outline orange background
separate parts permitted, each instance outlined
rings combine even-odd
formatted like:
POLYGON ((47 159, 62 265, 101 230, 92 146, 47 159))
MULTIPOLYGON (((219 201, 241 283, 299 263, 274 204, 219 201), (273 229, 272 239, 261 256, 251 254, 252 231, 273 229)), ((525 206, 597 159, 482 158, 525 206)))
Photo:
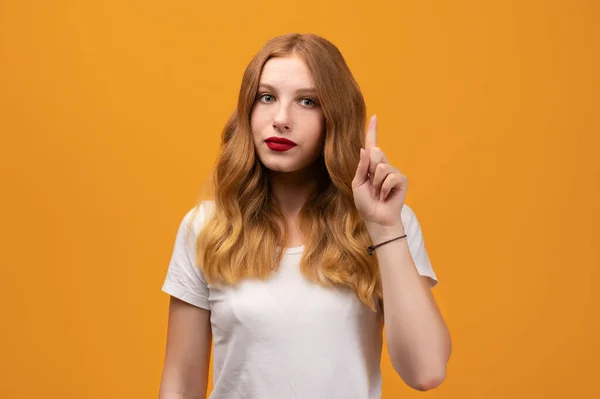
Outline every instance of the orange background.
POLYGON ((600 262, 599 61, 599 3, 594 1, 364 1, 290 2, 114 1, 0 1, 0 152, 2 252, 0 398, 157 398, 166 338, 168 296, 160 291, 180 220, 196 201, 217 154, 221 129, 235 104, 243 70, 254 53, 272 36, 293 31, 320 33, 342 50, 364 93, 370 113, 378 113, 380 145, 392 163, 407 174, 410 184, 407 200, 420 219, 431 260, 441 282, 434 290, 453 336, 453 351, 444 385, 425 394, 410 390, 393 371, 386 354, 383 359, 384 398, 599 398, 600 296, 597 289, 600 262))

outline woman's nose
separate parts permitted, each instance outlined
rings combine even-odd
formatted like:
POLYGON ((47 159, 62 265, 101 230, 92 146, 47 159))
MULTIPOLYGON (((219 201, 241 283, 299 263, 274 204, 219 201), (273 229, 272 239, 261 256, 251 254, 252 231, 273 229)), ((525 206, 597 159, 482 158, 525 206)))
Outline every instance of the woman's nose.
POLYGON ((276 121, 273 122, 273 128, 278 131, 287 131, 290 129, 289 124, 282 122, 276 120, 276 121))
POLYGON ((274 118, 273 123, 273 128, 279 131, 289 131, 291 127, 290 115, 285 106, 281 105, 280 106, 274 118))

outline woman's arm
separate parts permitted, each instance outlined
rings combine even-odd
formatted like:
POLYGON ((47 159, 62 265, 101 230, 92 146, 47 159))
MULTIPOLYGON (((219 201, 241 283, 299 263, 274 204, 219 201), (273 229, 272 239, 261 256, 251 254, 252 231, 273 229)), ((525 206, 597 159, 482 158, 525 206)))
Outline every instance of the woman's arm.
POLYGON ((159 394, 159 399, 202 399, 206 397, 212 336, 210 322, 210 311, 190 304, 171 296, 170 300, 166 352, 159 394))
MULTIPOLYGON (((388 350, 393 367, 406 383, 413 388, 422 391, 432 389, 441 384, 445 377, 447 363, 451 353, 451 340, 449 332, 432 293, 429 277, 419 275, 409 250, 408 241, 403 239, 382 246, 376 249, 380 268, 382 281, 386 338, 388 350)), ((381 242, 405 234, 404 228, 401 226, 386 234, 372 233, 374 242, 381 242)))

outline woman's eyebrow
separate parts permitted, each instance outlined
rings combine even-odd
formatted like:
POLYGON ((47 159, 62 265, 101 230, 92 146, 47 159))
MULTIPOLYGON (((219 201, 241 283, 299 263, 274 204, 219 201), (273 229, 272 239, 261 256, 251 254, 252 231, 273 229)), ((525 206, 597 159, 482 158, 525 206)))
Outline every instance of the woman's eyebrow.
MULTIPOLYGON (((307 93, 316 94, 316 88, 312 87, 309 87, 305 88, 301 88, 296 90, 296 93, 307 93)), ((264 88, 273 91, 277 91, 273 86, 267 83, 260 83, 258 88, 264 88)))

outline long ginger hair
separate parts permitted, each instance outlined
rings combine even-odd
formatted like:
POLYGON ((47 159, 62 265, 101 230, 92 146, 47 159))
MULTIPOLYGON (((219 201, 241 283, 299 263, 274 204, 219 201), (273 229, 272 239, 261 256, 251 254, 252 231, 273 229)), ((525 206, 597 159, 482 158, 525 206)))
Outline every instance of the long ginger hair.
POLYGON ((288 234, 286 227, 280 228, 278 223, 284 217, 274 203, 270 194, 267 169, 257 158, 251 132, 250 116, 257 97, 258 83, 264 65, 270 58, 297 55, 305 62, 312 74, 325 120, 325 139, 316 174, 317 188, 308 198, 299 213, 299 228, 306 241, 300 264, 301 273, 307 278, 327 286, 345 287, 355 291, 362 302, 374 311, 380 310, 382 295, 380 276, 376 255, 368 256, 366 250, 372 243, 354 203, 351 185, 359 160, 359 149, 364 146, 364 136, 366 109, 363 96, 340 51, 326 39, 312 34, 289 34, 276 37, 267 42, 252 59, 244 73, 236 109, 222 131, 221 148, 212 177, 214 193, 214 213, 197 236, 197 263, 201 268, 208 283, 233 285, 245 278, 266 279, 279 263, 282 257, 288 234))

